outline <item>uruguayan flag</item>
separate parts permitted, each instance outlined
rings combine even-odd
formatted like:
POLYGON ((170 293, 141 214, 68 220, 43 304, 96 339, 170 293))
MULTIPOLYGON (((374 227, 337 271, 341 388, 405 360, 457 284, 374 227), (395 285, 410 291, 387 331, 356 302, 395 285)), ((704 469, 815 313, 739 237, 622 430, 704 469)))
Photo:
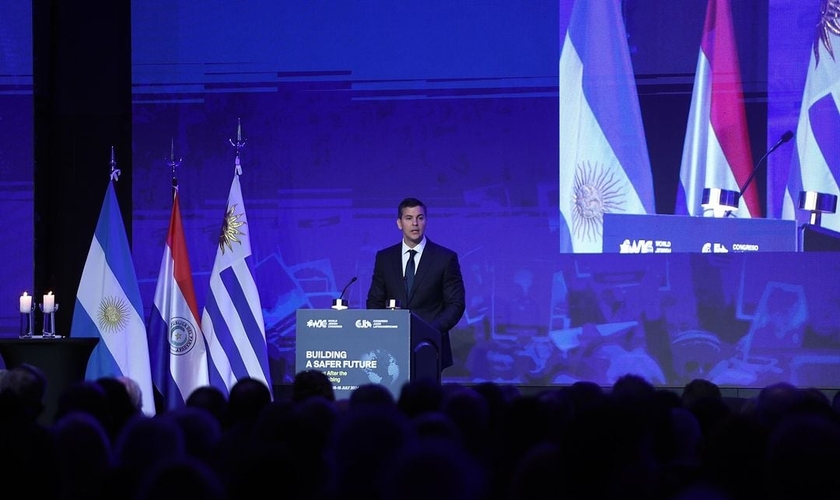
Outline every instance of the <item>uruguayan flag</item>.
POLYGON ((619 0, 577 0, 574 4, 559 63, 559 206, 561 214, 560 252, 597 253, 602 252, 603 230, 603 214, 608 213, 655 214, 652 175, 635 82, 619 0))
MULTIPOLYGON (((840 196, 840 98, 840 35, 840 21, 831 15, 832 9, 826 9, 819 23, 810 59, 796 134, 796 139, 782 212, 783 219, 797 219, 801 222, 808 222, 810 214, 797 209, 800 191, 811 191, 840 196)), ((840 214, 822 213, 820 226, 840 232, 840 214)), ((831 2, 836 8, 838 2, 831 2)))
POLYGON ((265 330, 261 304, 256 284, 246 259, 251 255, 250 232, 240 185, 241 165, 237 154, 235 165, 236 169, 221 226, 209 290, 202 318, 202 329, 207 340, 210 360, 210 383, 227 393, 239 378, 248 377, 263 381, 271 389, 265 330))
POLYGON ((113 183, 109 182, 92 242, 85 264, 77 294, 71 328, 71 337, 94 337, 100 339, 90 356, 86 373, 86 379, 115 376, 129 377, 137 382, 142 392, 143 412, 148 415, 155 415, 154 393, 152 384, 149 353, 140 292, 125 230, 113 183))

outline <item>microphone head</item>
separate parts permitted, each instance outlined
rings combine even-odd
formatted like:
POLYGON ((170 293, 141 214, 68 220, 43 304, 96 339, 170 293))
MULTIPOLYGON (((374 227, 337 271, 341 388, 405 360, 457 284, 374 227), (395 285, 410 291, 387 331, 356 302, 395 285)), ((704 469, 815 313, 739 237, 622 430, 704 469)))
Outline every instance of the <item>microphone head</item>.
POLYGON ((792 131, 788 130, 781 137, 781 143, 783 143, 787 142, 793 138, 794 134, 792 131))
POLYGON ((339 294, 338 300, 342 299, 347 289, 356 281, 357 281, 357 277, 355 275, 345 286, 342 290, 340 296, 339 294))

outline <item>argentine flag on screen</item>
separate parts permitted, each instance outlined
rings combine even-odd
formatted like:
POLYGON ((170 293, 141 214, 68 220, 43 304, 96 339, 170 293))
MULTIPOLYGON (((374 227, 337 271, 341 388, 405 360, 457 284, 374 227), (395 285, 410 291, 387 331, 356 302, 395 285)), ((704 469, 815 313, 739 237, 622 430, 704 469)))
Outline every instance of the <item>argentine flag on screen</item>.
POLYGON ((250 233, 239 178, 242 172, 238 153, 235 162, 235 171, 221 227, 214 264, 210 279, 210 286, 202 318, 202 329, 207 340, 210 361, 209 366, 210 383, 228 394, 233 384, 241 378, 248 377, 261 380, 271 389, 267 347, 263 315, 257 287, 246 259, 251 256, 250 233))
POLYGON ((143 412, 148 415, 155 415, 154 394, 152 384, 149 353, 140 292, 125 230, 113 183, 109 182, 94 235, 85 264, 76 298, 71 328, 71 337, 92 337, 100 339, 89 358, 85 379, 92 380, 102 377, 129 377, 137 382, 142 392, 143 412))
POLYGON ((603 238, 603 214, 608 213, 625 213, 636 214, 655 213, 652 175, 635 82, 619 0, 577 0, 574 4, 559 63, 559 206, 561 214, 560 235, 560 252, 601 253, 603 238))
MULTIPOLYGON (((840 109, 840 38, 837 34, 837 19, 830 16, 830 11, 825 11, 819 23, 809 64, 796 133, 796 139, 787 186, 782 207, 782 218, 791 220, 799 218, 799 222, 808 222, 809 213, 798 210, 799 193, 804 190, 840 196, 840 109)), ((840 232, 840 214, 823 213, 820 226, 840 232)))

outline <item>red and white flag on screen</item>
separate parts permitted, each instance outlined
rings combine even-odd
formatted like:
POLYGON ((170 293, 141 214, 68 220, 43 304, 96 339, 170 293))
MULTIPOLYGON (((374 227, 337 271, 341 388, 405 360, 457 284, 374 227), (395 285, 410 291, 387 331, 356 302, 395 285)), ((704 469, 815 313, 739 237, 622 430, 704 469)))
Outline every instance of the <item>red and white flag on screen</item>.
MULTIPOLYGON (((711 211, 704 212, 701 202, 704 188, 717 188, 738 192, 752 173, 753 165, 744 101, 737 48, 729 0, 709 0, 697 65, 693 92, 685 138, 675 212, 684 215, 714 215, 711 211)), ((762 217, 762 212, 756 184, 752 181, 741 197, 738 209, 731 214, 743 218, 762 217)))

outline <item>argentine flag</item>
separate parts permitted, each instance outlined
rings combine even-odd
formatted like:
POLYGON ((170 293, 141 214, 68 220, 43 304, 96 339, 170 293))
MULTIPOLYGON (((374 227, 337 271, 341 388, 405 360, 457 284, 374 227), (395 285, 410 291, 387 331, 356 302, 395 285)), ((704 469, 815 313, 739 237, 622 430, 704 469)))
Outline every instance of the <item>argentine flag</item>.
POLYGON ((169 230, 159 273, 148 330, 154 386, 162 393, 167 410, 184 406, 186 400, 195 389, 209 384, 205 341, 200 328, 197 305, 176 187, 172 208, 169 230))
POLYGON ((574 4, 559 63, 559 205, 561 216, 560 252, 601 253, 603 238, 603 214, 608 213, 625 213, 636 214, 655 213, 652 175, 635 82, 619 0, 577 0, 574 4))
MULTIPOLYGON (((840 35, 840 21, 831 15, 831 10, 826 9, 819 21, 808 69, 797 128, 796 139, 787 186, 782 207, 782 218, 791 220, 796 219, 803 223, 809 221, 810 213, 798 210, 799 192, 810 191, 840 196, 840 108, 840 35)), ((822 213, 820 226, 835 231, 840 231, 840 214, 822 213)))
POLYGON ((142 392, 142 410, 147 415, 155 415, 155 409, 149 353, 143 316, 143 306, 127 237, 113 183, 109 182, 89 252, 87 257, 76 297, 71 328, 71 337, 91 337, 100 339, 89 358, 85 379, 92 380, 102 377, 128 377, 137 382, 142 392))
POLYGON ((233 384, 241 378, 248 377, 261 380, 271 389, 267 347, 263 314, 257 287, 246 259, 251 255, 250 232, 240 185, 241 166, 238 153, 235 162, 235 172, 221 226, 213 269, 211 274, 209 291, 202 317, 202 329, 207 340, 210 362, 209 367, 210 383, 228 394, 233 384))

